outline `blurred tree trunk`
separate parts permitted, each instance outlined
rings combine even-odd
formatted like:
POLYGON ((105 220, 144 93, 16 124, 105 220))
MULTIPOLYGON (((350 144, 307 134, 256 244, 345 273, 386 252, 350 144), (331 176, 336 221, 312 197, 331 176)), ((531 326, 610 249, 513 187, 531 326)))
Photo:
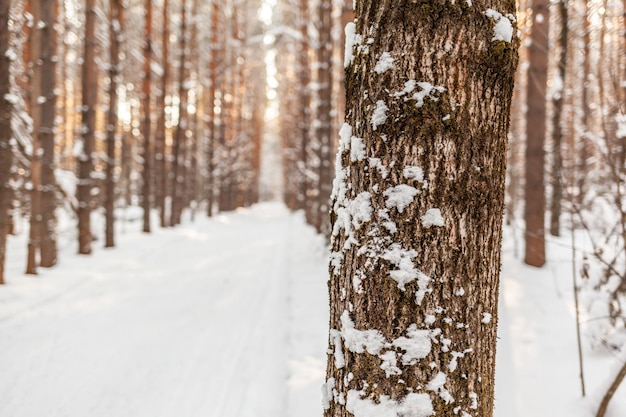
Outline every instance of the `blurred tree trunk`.
POLYGON ((9 27, 11 0, 0 0, 0 285, 5 284, 5 269, 7 234, 9 230, 9 212, 12 196, 10 180, 13 163, 13 154, 11 146, 12 129, 11 122, 13 107, 9 99, 10 89, 10 80, 11 60, 9 52, 11 35, 9 27))
POLYGON ((142 106, 143 162, 142 209, 143 207, 143 233, 151 233, 150 219, 152 190, 152 179, 151 125, 151 87, 152 71, 151 67, 152 63, 152 28, 153 24, 152 13, 152 0, 145 0, 145 31, 144 60, 144 69, 142 89, 142 106))
POLYGON ((188 116, 187 112, 188 98, 188 92, 186 63, 188 58, 186 53, 187 43, 186 35, 187 31, 187 0, 182 0, 181 5, 181 18, 179 38, 180 61, 179 72, 179 120, 174 139, 172 167, 172 181, 171 192, 172 198, 171 207, 170 226, 180 224, 184 201, 185 192, 184 188, 186 175, 185 164, 185 154, 186 134, 188 127, 188 116))
POLYGON ((513 1, 495 1, 488 16, 481 7, 432 3, 397 3, 363 0, 356 3, 357 27, 351 26, 354 58, 347 70, 347 118, 342 128, 331 216, 333 225, 330 261, 330 339, 324 401, 325 417, 376 415, 427 417, 432 415, 491 417, 493 409, 498 287, 504 196, 506 145, 510 106, 517 58, 516 25, 508 18, 516 11, 513 1), (503 33, 493 28, 510 28, 503 33))
POLYGON ((210 40, 210 53, 209 72, 208 76, 209 82, 209 90, 207 96, 207 119, 206 119, 208 134, 207 153, 206 157, 207 171, 207 213, 210 218, 213 215, 215 202, 215 148, 217 141, 217 137, 215 105, 218 77, 219 23, 219 6, 217 0, 212 0, 211 5, 211 18, 212 22, 210 40))
POLYGON ((42 218, 41 195, 42 184, 41 179, 41 160, 42 152, 39 134, 41 122, 41 104, 39 100, 42 85, 41 80, 42 71, 40 58, 42 46, 42 28, 38 27, 42 17, 40 0, 30 0, 27 4, 27 11, 31 13, 33 21, 33 25, 28 32, 27 56, 29 60, 24 62, 28 66, 29 82, 29 90, 27 94, 29 105, 29 111, 32 121, 32 148, 30 162, 31 187, 30 194, 30 202, 29 237, 27 249, 27 257, 26 274, 37 274, 39 259, 42 230, 42 218))
POLYGON ((546 95, 549 43, 549 4, 547 0, 537 0, 532 3, 532 12, 531 41, 529 49, 529 69, 527 91, 527 126, 525 202, 524 215, 526 225, 525 240, 525 263, 539 268, 545 264, 545 196, 544 173, 544 147, 546 131, 546 95))
POLYGON ((332 0, 321 0, 318 7, 318 24, 319 42, 317 52, 317 71, 318 99, 316 115, 316 126, 315 139, 319 141, 318 152, 318 167, 317 200, 314 226, 319 233, 327 233, 329 228, 328 223, 329 200, 331 192, 332 176, 331 152, 333 148, 332 139, 332 119, 331 115, 332 77, 332 0))
POLYGON ((159 211, 160 227, 167 227, 166 205, 167 189, 167 168, 166 127, 166 97, 170 81, 169 44, 170 33, 169 26, 169 0, 163 0, 162 21, 163 21, 162 36, 162 58, 161 63, 162 67, 161 90, 157 100, 157 107, 158 115, 155 139, 155 172, 156 180, 155 195, 156 205, 159 211))
POLYGON ((305 210, 308 219, 311 214, 311 208, 309 202, 309 195, 310 184, 308 176, 310 155, 308 155, 310 143, 311 115, 311 97, 310 86, 311 80, 309 58, 310 43, 309 39, 308 26, 310 19, 309 2, 306 0, 300 0, 297 18, 297 24, 300 35, 299 49, 297 51, 298 91, 299 101, 298 105, 299 111, 297 118, 297 125, 299 140, 299 157, 297 161, 299 186, 298 189, 298 208, 305 210))
POLYGON ((107 152, 105 190, 105 247, 111 247, 115 246, 114 232, 114 226, 115 218, 114 214, 115 206, 115 179, 116 151, 115 153, 117 135, 118 121, 117 110, 118 112, 118 97, 117 90, 119 82, 120 72, 120 49, 122 30, 124 26, 123 15, 123 6, 120 0, 111 0, 110 5, 110 20, 109 24, 110 38, 110 58, 109 75, 110 79, 109 90, 109 102, 107 126, 107 152))
POLYGON ((57 33, 55 26, 58 9, 57 0, 39 0, 41 4, 42 33, 40 58, 41 66, 41 98, 37 100, 42 104, 40 110, 39 143, 42 149, 41 170, 41 212, 42 218, 40 243, 40 266, 49 268, 57 263, 57 244, 56 240, 57 230, 56 210, 57 206, 57 186, 55 176, 55 130, 57 95, 56 73, 57 33))
POLYGON ((91 244, 92 240, 91 225, 90 219, 92 202, 91 193, 93 186, 93 180, 92 176, 94 171, 93 156, 95 148, 95 120, 98 95, 98 83, 95 56, 97 41, 95 34, 95 29, 97 14, 95 7, 95 0, 86 0, 85 14, 86 13, 85 27, 84 50, 82 69, 82 93, 83 97, 82 116, 82 147, 78 155, 78 180, 77 189, 78 211, 78 254, 90 254, 92 250, 91 244))
POLYGON ((591 41, 590 34, 590 0, 584 0, 583 31, 583 74, 582 97, 582 124, 581 128, 582 132, 579 136, 578 161, 576 165, 576 177, 577 197, 576 202, 579 206, 583 204, 586 192, 586 177, 588 174, 587 159, 589 156, 589 143, 591 134, 591 104, 590 100, 591 80, 591 62, 590 45, 591 41))
POLYGON ((565 95, 566 72, 568 63, 568 0, 560 0, 557 5, 561 20, 561 25, 559 37, 559 53, 557 66, 558 72, 554 82, 558 82, 560 86, 560 90, 554 91, 552 99, 553 105, 552 158, 551 177, 550 181, 552 194, 551 197, 550 216, 550 233, 554 236, 560 236, 560 226, 561 204, 563 195, 562 186, 563 182, 562 173, 563 168, 562 145, 563 132, 562 121, 563 110, 565 95))

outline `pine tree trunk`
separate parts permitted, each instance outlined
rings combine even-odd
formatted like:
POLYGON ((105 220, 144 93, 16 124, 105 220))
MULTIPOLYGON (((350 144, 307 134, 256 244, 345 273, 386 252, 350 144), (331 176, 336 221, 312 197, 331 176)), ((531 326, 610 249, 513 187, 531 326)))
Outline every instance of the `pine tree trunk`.
POLYGON ((173 177, 172 180, 171 193, 172 197, 170 219, 170 226, 180 224, 183 207, 183 203, 185 193, 183 188, 185 183, 185 144, 186 140, 185 136, 188 122, 187 109, 188 92, 186 84, 186 74, 185 65, 187 60, 186 47, 187 15, 186 10, 187 0, 183 0, 181 4, 181 19, 179 47, 180 51, 179 84, 179 121, 174 138, 172 168, 173 177))
POLYGON ((299 184, 297 193, 298 199, 298 209, 303 209, 309 218, 311 209, 308 195, 310 187, 308 176, 309 164, 310 129, 311 119, 310 75, 309 54, 310 47, 309 43, 308 24, 310 19, 308 1, 306 0, 299 0, 297 20, 298 29, 300 34, 299 48, 297 53, 298 91, 299 102, 298 103, 297 130, 299 149, 299 158, 297 159, 298 175, 299 184))
POLYGON ((143 233, 151 233, 150 219, 152 188, 152 179, 151 124, 151 86, 152 72, 151 68, 152 56, 152 0, 145 0, 146 36, 144 50, 144 72, 142 90, 142 122, 143 148, 142 195, 143 221, 143 233))
POLYGON ((325 416, 431 416, 490 417, 493 411, 497 307, 505 175, 506 142, 518 47, 513 1, 495 1, 490 10, 482 3, 459 2, 442 4, 422 1, 397 3, 363 0, 356 2, 357 25, 348 28, 353 59, 348 56, 346 122, 342 128, 333 195, 330 276, 330 342, 324 398, 325 416))
POLYGON ((26 274, 37 274, 37 269, 39 262, 39 258, 42 229, 42 218, 41 195, 42 186, 41 177, 41 158, 42 154, 40 138, 41 114, 41 104, 38 99, 41 95, 41 89, 42 63, 40 58, 42 43, 42 28, 37 27, 41 19, 41 0, 34 0, 28 3, 29 10, 35 23, 29 33, 28 43, 29 61, 25 61, 29 67, 29 82, 30 90, 27 94, 29 99, 29 111, 32 121, 32 147, 30 163, 31 184, 30 201, 29 238, 27 248, 27 257, 26 274))
POLYGON ((11 0, 0 0, 0 285, 5 284, 5 266, 7 235, 9 228, 9 212, 12 196, 10 181, 11 168, 13 164, 13 154, 10 143, 12 135, 11 122, 13 108, 8 98, 10 91, 10 72, 11 62, 10 55, 6 53, 10 48, 10 42, 11 36, 9 28, 11 0))
POLYGON ((163 25, 162 34, 162 61, 161 63, 163 71, 161 79, 161 91, 158 100, 157 106, 158 116, 155 139, 155 168, 156 184, 155 193, 156 205, 159 211, 160 227, 167 227, 166 206, 167 187, 166 128, 166 101, 167 91, 170 81, 169 44, 170 31, 169 30, 169 0, 164 0, 162 14, 163 25))
POLYGON ((315 137, 319 142, 318 155, 319 161, 317 190, 318 188, 317 203, 317 211, 314 225, 318 233, 328 234, 328 221, 329 201, 332 184, 332 174, 331 151, 333 147, 331 139, 332 121, 331 113, 332 79, 332 0, 320 0, 318 12, 319 43, 317 52, 318 66, 318 87, 319 95, 316 116, 317 127, 315 137))
POLYGON ((123 26, 123 6, 120 0, 112 0, 110 4, 110 60, 109 75, 110 79, 109 92, 109 103, 107 127, 107 152, 105 190, 105 247, 111 247, 115 246, 114 230, 115 190, 115 184, 114 171, 116 163, 115 145, 117 136, 118 118, 117 114, 118 100, 117 90, 118 86, 118 79, 120 75, 120 61, 119 56, 122 30, 123 26))
POLYGON ((525 263, 539 268, 545 264, 545 197, 544 174, 544 146, 546 131, 546 95, 548 60, 548 50, 549 12, 547 0, 537 0, 532 3, 533 20, 531 28, 531 43, 529 49, 529 76, 527 88, 527 138, 525 166, 526 177, 525 188, 525 203, 524 216, 526 225, 525 240, 525 263))
POLYGON ((56 0, 40 0, 41 15, 42 21, 45 26, 42 30, 42 38, 40 59, 42 72, 41 77, 41 124, 39 130, 39 141, 42 150, 41 171, 41 179, 42 183, 41 196, 42 221, 41 228, 40 263, 41 267, 51 267, 57 263, 57 251, 56 234, 57 222, 56 215, 57 201, 56 194, 57 186, 55 176, 55 126, 57 97, 56 86, 56 64, 57 32, 55 28, 58 4, 56 0))
POLYGON ((78 157, 78 180, 77 189, 78 211, 78 254, 90 254, 92 250, 91 244, 92 238, 90 217, 91 213, 91 192, 93 185, 92 175, 93 171, 93 156, 95 141, 95 114, 97 102, 98 84, 95 60, 95 51, 97 43, 95 32, 96 15, 95 0, 87 0, 86 7, 84 60, 82 67, 82 93, 83 97, 82 118, 82 149, 78 157))
POLYGON ((561 204, 563 191, 562 186, 563 181, 562 176, 563 164, 562 149, 561 151, 563 133, 562 122, 562 118, 565 94, 565 90, 568 50, 568 0, 559 0, 558 7, 561 19, 561 29, 559 39, 560 47, 558 67, 558 76, 560 80, 561 90, 554 93, 553 104, 552 159, 551 182, 552 191, 550 210, 550 233, 554 236, 560 236, 560 226, 561 204))
POLYGON ((212 0, 211 9, 211 15, 212 23, 211 30, 209 74, 208 75, 210 85, 207 96, 207 123, 208 137, 206 161, 207 165, 207 214, 210 218, 213 214, 215 201, 215 165, 214 160, 215 146, 217 142, 216 133, 216 126, 215 103, 218 76, 217 72, 218 66, 218 62, 219 16, 219 6, 217 0, 212 0))

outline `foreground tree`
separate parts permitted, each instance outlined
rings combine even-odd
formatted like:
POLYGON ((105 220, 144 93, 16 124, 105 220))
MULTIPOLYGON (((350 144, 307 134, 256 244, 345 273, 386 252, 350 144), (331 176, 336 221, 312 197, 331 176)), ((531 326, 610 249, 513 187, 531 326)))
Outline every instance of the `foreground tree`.
POLYGON ((436 416, 492 416, 493 408, 498 285, 504 192, 506 138, 517 57, 517 44, 513 1, 440 3, 426 2, 385 2, 362 0, 356 2, 357 23, 348 27, 346 123, 342 127, 333 197, 330 295, 331 313, 330 345, 324 398, 325 416, 364 416, 379 415, 419 417, 436 416))

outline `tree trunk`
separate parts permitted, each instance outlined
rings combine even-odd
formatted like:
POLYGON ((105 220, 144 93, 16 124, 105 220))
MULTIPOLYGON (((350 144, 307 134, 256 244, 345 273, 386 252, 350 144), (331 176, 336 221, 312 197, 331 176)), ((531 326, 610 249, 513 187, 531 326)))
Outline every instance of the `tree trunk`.
POLYGON ((156 204, 159 212, 160 226, 167 227, 166 206, 167 187, 166 128, 166 101, 167 91, 170 81, 169 44, 170 33, 169 28, 169 0, 164 0, 162 14, 163 12, 162 47, 162 67, 163 71, 161 81, 161 91, 158 99, 157 110, 159 113, 156 130, 155 143, 155 163, 156 185, 155 194, 156 204))
POLYGON ((41 195, 42 186, 41 177, 41 159, 42 155, 40 137, 41 115, 41 104, 38 99, 41 95, 42 63, 40 56, 42 47, 43 31, 38 25, 42 18, 41 13, 41 0, 32 0, 27 4, 34 23, 29 33, 27 50, 30 62, 25 61, 29 68, 29 83, 30 89, 27 93, 29 100, 29 111, 32 121, 32 148, 30 162, 31 188, 30 193, 30 201, 29 238, 27 248, 27 257, 26 274, 37 274, 42 230, 42 218, 41 195))
POLYGON ((116 163, 115 147, 117 135, 118 119, 117 113, 118 101, 117 91, 120 73, 120 61, 119 57, 122 29, 124 25, 123 18, 123 6, 120 0, 112 0, 110 4, 110 57, 111 61, 109 69, 110 82, 109 89, 109 103, 107 127, 107 152, 105 190, 105 247, 111 247, 115 246, 114 232, 115 188, 115 184, 114 171, 116 163))
POLYGON ((213 214, 215 199, 215 165, 214 160, 215 146, 217 142, 216 134, 217 132, 216 126, 215 105, 216 91, 218 76, 217 70, 218 68, 219 12, 218 0, 212 0, 211 15, 212 22, 210 47, 211 47, 208 79, 210 84, 207 99, 207 123, 208 137, 206 161, 207 165, 207 214, 210 218, 213 214))
POLYGON ((41 60, 41 115, 39 131, 39 143, 42 149, 41 172, 42 187, 41 192, 41 212, 42 216, 40 254, 40 267, 51 267, 57 263, 57 248, 56 235, 57 221, 56 217, 57 199, 57 186, 55 176, 55 127, 57 96, 56 87, 56 74, 57 32, 55 28, 58 5, 56 0, 40 0, 41 17, 43 24, 40 60, 41 60))
POLYGON ((95 140, 95 113, 97 102, 98 85, 95 52, 97 41, 95 34, 96 13, 95 0, 87 0, 86 7, 84 60, 82 67, 82 93, 83 97, 82 116, 82 149, 78 156, 78 180, 77 189, 78 211, 78 254, 90 254, 92 250, 91 245, 92 238, 90 217, 91 213, 91 192, 93 185, 92 175, 93 171, 93 156, 95 140))
POLYGON ((328 222, 329 200, 331 192, 332 174, 331 151, 333 147, 331 139, 332 121, 331 113, 332 79, 332 0, 320 0, 318 13, 319 43, 317 52, 318 66, 318 104, 316 114, 316 121, 317 127, 315 137, 319 141, 318 154, 319 163, 318 167, 317 200, 317 212, 314 217, 316 230, 320 233, 328 234, 328 222))
POLYGON ((333 195, 330 277, 330 342, 324 398, 325 416, 460 416, 489 417, 493 410, 497 307, 505 175, 506 142, 517 55, 516 25, 512 23, 515 4, 511 1, 491 2, 494 10, 465 3, 402 2, 400 6, 376 0, 364 0, 356 2, 356 26, 348 26, 351 54, 346 75, 347 102, 346 123, 342 126, 333 195))
POLYGON ((310 187, 310 182, 308 178, 309 162, 310 131, 311 109, 310 76, 309 53, 310 47, 309 43, 308 24, 310 19, 308 1, 306 0, 299 0, 299 6, 297 18, 298 28, 300 35, 299 49, 297 53, 298 89, 299 102, 298 104, 299 112, 297 116, 297 134, 299 137, 299 157, 297 160, 297 164, 299 172, 298 176, 299 184, 297 193, 298 199, 298 208, 305 210, 309 219, 311 209, 308 195, 310 187))
POLYGON ((563 178, 562 180, 563 161, 561 148, 563 135, 562 120, 565 92, 568 49, 568 0, 561 0, 558 4, 558 8, 561 18, 561 29, 559 39, 560 48, 558 60, 558 79, 561 87, 559 91, 553 92, 553 119, 551 184, 552 190, 550 212, 550 233, 554 236, 560 236, 560 222, 563 178))
POLYGON ((187 110, 188 91, 186 83, 186 72, 185 67, 187 59, 186 48, 187 16, 186 10, 187 0, 182 0, 181 7, 181 20, 179 45, 180 53, 179 82, 179 120, 174 139, 172 169, 173 176, 172 180, 171 193, 172 197, 170 219, 170 226, 180 224, 183 207, 183 202, 185 193, 183 189, 185 182, 185 148, 187 125, 188 121, 187 110))
POLYGON ((532 9, 531 43, 529 49, 529 65, 527 99, 528 108, 527 117, 527 136, 525 168, 525 203, 524 216, 526 225, 525 238, 525 263, 539 268, 545 264, 545 197, 544 174, 544 146, 546 131, 546 95, 548 60, 549 45, 548 41, 549 21, 548 0, 538 0, 533 2, 532 9))
POLYGON ((151 233, 150 221, 152 186, 152 169, 151 136, 151 84, 152 72, 151 68, 152 48, 152 0, 145 0, 145 22, 146 26, 145 31, 146 37, 144 51, 144 72, 142 88, 142 123, 143 145, 142 197, 143 219, 143 233, 151 233))
POLYGON ((9 211, 12 195, 10 183, 11 169, 13 162, 13 154, 10 142, 12 135, 11 121, 13 109, 12 105, 8 99, 10 92, 10 77, 11 59, 9 54, 11 34, 9 28, 11 0, 0 0, 0 285, 5 284, 5 266, 7 235, 9 227, 9 211))

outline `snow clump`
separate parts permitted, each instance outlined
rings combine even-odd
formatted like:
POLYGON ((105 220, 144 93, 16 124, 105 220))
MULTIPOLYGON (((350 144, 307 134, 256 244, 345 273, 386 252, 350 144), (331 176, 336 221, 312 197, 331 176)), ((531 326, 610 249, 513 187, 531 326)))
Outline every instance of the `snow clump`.
POLYGON ((494 33, 492 41, 503 41, 509 43, 512 41, 513 33, 513 27, 512 22, 515 22, 515 18, 510 13, 504 16, 500 13, 492 9, 488 9, 484 12, 485 16, 486 16, 494 20, 496 23, 493 29, 494 33))
POLYGON ((390 209, 395 207, 399 213, 403 213, 404 209, 413 202, 416 195, 420 193, 420 191, 414 187, 405 184, 402 184, 389 188, 382 193, 386 198, 386 207, 390 209))
POLYGON ((381 395, 378 403, 369 398, 362 398, 364 391, 349 390, 346 403, 346 409, 356 417, 431 417, 434 413, 431 399, 429 395, 424 393, 410 393, 400 401, 392 400, 388 395, 381 395))
POLYGON ((383 52, 385 53, 382 53, 378 61, 375 66, 374 71, 378 73, 379 74, 381 74, 392 68, 393 68, 394 58, 387 52, 383 52))
POLYGON ((373 113, 371 120, 371 124, 375 132, 379 126, 385 123, 387 116, 387 112, 389 109, 383 100, 379 100, 376 104, 376 107, 373 113))
POLYGON ((422 224, 424 228, 429 228, 433 226, 442 227, 444 226, 444 220, 441 213, 440 209, 436 208, 433 208, 428 210, 424 216, 422 216, 422 224))

